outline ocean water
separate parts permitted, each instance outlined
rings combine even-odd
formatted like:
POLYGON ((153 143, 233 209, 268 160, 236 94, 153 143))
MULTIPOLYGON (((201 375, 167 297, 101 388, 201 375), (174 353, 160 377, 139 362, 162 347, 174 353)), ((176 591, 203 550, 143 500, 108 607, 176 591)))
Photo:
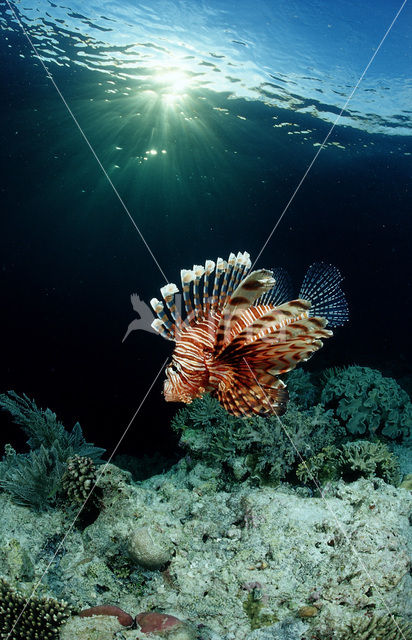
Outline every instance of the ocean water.
MULTIPOLYGON (((147 303, 167 280, 178 282, 180 269, 241 250, 248 251, 261 267, 284 266, 298 287, 308 265, 317 260, 332 262, 343 272, 351 319, 306 366, 312 370, 355 363, 375 367, 397 379, 410 373, 411 280, 410 276, 412 131, 411 48, 412 7, 406 4, 380 46, 402 3, 391 0, 356 1, 177 1, 61 2, 23 0, 17 3, 0 2, 1 146, 1 390, 14 389, 55 410, 69 428, 78 419, 89 438, 110 451, 140 405, 172 346, 157 335, 136 330, 122 343, 127 326, 135 318, 128 296, 136 291, 147 303)), ((177 407, 162 400, 162 374, 145 400, 119 451, 136 454, 157 451, 168 454, 177 448, 168 424, 177 407)), ((0 415, 3 441, 24 442, 5 414, 0 415)))

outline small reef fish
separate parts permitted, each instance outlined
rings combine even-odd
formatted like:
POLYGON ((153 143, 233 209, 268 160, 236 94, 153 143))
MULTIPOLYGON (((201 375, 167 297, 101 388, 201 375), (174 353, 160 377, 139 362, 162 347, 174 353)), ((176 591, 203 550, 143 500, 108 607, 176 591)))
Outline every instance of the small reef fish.
POLYGON ((209 391, 229 413, 240 416, 283 414, 286 409, 288 394, 284 382, 277 377, 295 368, 298 363, 305 361, 323 345, 322 340, 333 335, 326 325, 339 326, 348 319, 348 306, 340 285, 342 278, 337 267, 322 263, 313 264, 306 273, 298 298, 290 300, 290 280, 283 269, 270 270, 262 269, 250 272, 251 264, 249 253, 231 254, 228 259, 206 260, 205 265, 194 265, 192 269, 181 269, 181 275, 184 309, 178 310, 178 287, 171 282, 160 289, 163 300, 153 298, 150 303, 157 316, 151 326, 165 338, 176 343, 171 362, 167 367, 163 393, 166 401, 189 403, 209 391))

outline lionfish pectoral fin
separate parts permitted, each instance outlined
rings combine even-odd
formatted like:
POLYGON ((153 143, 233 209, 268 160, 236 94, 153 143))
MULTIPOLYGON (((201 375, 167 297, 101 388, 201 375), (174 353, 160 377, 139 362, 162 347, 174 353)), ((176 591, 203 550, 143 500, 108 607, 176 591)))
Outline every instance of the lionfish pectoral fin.
POLYGON ((229 343, 232 337, 232 332, 233 326, 238 320, 245 310, 252 306, 256 300, 264 293, 273 288, 275 281, 272 276, 272 272, 263 269, 254 271, 245 277, 236 288, 226 302, 223 308, 221 318, 217 329, 215 343, 215 353, 217 354, 225 344, 229 343))
POLYGON ((288 393, 283 383, 279 380, 275 381, 280 384, 270 387, 257 382, 251 377, 245 385, 238 381, 237 384, 228 388, 217 388, 217 397, 226 410, 235 415, 245 417, 250 417, 254 415, 258 415, 262 416, 275 414, 281 416, 286 410, 288 398, 288 393))

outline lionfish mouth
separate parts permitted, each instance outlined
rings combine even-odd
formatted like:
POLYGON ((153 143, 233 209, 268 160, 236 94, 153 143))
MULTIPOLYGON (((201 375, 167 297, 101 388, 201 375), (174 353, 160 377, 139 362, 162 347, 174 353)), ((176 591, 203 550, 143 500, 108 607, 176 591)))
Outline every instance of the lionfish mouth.
POLYGON ((166 402, 176 402, 191 403, 191 397, 177 392, 173 390, 170 381, 166 380, 163 387, 163 394, 166 402))

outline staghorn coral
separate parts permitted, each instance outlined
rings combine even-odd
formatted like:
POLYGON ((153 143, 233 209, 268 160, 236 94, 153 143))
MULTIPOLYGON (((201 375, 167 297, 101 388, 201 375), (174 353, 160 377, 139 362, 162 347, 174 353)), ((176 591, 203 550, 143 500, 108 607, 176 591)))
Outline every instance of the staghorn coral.
POLYGON ((325 378, 325 384, 321 396, 321 402, 328 408, 333 408, 337 417, 342 421, 350 435, 371 435, 399 441, 410 439, 412 426, 412 405, 407 394, 397 383, 394 379, 385 377, 378 371, 366 367, 350 366, 345 369, 333 371, 325 378))
POLYGON ((34 596, 29 599, 12 588, 5 579, 0 578, 0 638, 11 640, 57 640, 59 636, 59 627, 69 616, 68 605, 64 602, 59 602, 51 598, 42 598, 34 596))
POLYGON ((191 457, 201 460, 212 466, 218 466, 225 471, 229 478, 239 480, 249 477, 260 483, 276 484, 294 469, 301 456, 305 458, 317 452, 323 447, 331 444, 343 433, 338 423, 333 417, 331 411, 327 411, 320 405, 301 412, 293 403, 289 403, 288 410, 281 420, 276 416, 244 418, 235 417, 227 413, 213 397, 206 395, 177 412, 172 422, 172 428, 180 434, 180 444, 188 450, 191 457))

